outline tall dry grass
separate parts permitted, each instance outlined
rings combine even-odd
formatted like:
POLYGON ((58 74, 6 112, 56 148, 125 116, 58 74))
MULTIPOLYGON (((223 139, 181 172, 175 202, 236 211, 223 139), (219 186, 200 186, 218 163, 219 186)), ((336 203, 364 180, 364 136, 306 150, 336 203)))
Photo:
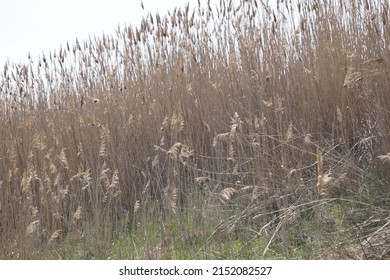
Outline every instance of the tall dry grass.
MULTIPOLYGON (((145 239, 149 219, 157 219, 161 224, 161 245, 172 239, 168 221, 173 217, 179 221, 191 212, 202 229, 191 232, 208 240, 232 233, 254 221, 252 232, 269 240, 258 257, 267 257, 271 245, 279 239, 285 247, 285 258, 290 257, 289 229, 302 222, 302 212, 313 210, 315 214, 313 223, 326 224, 325 208, 345 194, 372 208, 376 219, 382 219, 389 211, 389 167, 386 155, 390 150, 389 39, 389 8, 386 1, 306 1, 299 3, 278 0, 276 9, 263 1, 251 1, 238 3, 222 1, 215 10, 208 5, 178 8, 165 16, 148 14, 137 27, 118 28, 116 34, 65 45, 24 65, 7 63, 1 73, 0 180, 0 258, 108 258, 111 253, 111 244, 136 228, 138 223, 145 224, 145 239), (380 193, 379 200, 372 201, 372 191, 380 193)), ((387 222, 382 228, 368 228, 365 234, 384 234, 388 239, 390 230, 387 222)), ((141 254, 142 258, 162 258, 158 246, 141 254)), ((358 249, 345 248, 338 257, 360 257, 358 249)), ((324 236, 315 236, 316 243, 330 245, 324 236)), ((371 250, 374 257, 381 258, 371 245, 361 257, 369 257, 367 251, 371 250)), ((185 228, 183 238, 189 238, 191 229, 185 228)), ((331 249, 341 245, 331 243, 331 249)))

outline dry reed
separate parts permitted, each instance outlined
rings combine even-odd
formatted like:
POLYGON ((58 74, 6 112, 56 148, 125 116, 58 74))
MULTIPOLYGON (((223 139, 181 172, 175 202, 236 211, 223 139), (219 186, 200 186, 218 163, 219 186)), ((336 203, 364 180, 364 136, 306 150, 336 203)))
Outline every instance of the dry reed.
MULTIPOLYGON (((305 209, 321 208, 324 204, 311 205, 321 197, 332 196, 332 187, 339 189, 348 182, 347 191, 363 193, 366 186, 360 179, 367 176, 388 198, 389 192, 384 186, 389 183, 388 163, 390 144, 389 54, 387 49, 390 36, 388 25, 389 8, 385 1, 300 2, 278 1, 276 9, 261 1, 250 0, 238 3, 222 1, 216 9, 206 6, 178 8, 166 15, 148 15, 139 26, 118 28, 116 34, 65 45, 25 65, 6 63, 0 75, 0 234, 0 258, 108 258, 111 243, 131 229, 137 219, 148 221, 151 212, 163 225, 162 235, 169 234, 167 222, 171 216, 181 219, 187 209, 198 209, 200 225, 206 221, 220 223, 227 209, 238 209, 240 213, 219 224, 230 231, 246 220, 262 220, 254 231, 268 233, 269 241, 263 252, 265 258, 272 241, 297 219, 294 215, 305 209), (67 256, 65 252, 52 251, 56 244, 81 244, 78 255, 67 256)), ((162 258, 162 248, 145 251, 143 257, 162 258)), ((213 229, 205 226, 203 234, 211 240, 220 227, 213 229)))

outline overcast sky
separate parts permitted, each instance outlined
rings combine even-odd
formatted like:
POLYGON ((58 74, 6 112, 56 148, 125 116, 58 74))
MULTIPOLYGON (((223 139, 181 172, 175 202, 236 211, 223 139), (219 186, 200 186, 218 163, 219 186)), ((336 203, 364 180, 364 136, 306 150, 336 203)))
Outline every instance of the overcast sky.
POLYGON ((34 61, 42 52, 47 53, 65 45, 68 40, 71 45, 77 37, 80 41, 87 40, 89 35, 101 36, 103 32, 107 34, 114 34, 119 22, 121 27, 128 25, 137 26, 143 17, 149 12, 153 14, 157 12, 163 15, 177 6, 183 7, 189 1, 191 7, 195 6, 197 0, 143 0, 145 11, 141 7, 141 0, 0 0, 0 72, 8 58, 10 62, 20 63, 26 63, 29 51, 34 61))

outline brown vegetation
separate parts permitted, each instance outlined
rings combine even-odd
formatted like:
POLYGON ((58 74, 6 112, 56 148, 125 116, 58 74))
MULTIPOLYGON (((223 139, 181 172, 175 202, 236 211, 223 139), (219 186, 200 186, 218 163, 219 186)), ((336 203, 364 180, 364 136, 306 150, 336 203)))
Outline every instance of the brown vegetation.
MULTIPOLYGON (((166 16, 148 15, 138 27, 118 29, 115 36, 105 36, 65 46, 26 65, 6 64, 0 76, 0 259, 78 258, 108 258, 112 256, 111 245, 143 224, 146 240, 153 229, 146 224, 153 219, 159 222, 159 244, 147 244, 135 258, 171 258, 164 250, 179 238, 190 247, 198 240, 205 240, 206 248, 213 241, 236 235, 248 242, 256 238, 268 240, 258 252, 258 257, 272 257, 272 247, 281 244, 284 258, 292 257, 293 249, 310 240, 317 250, 310 257, 323 258, 390 258, 389 192, 390 110, 389 8, 386 1, 306 1, 300 4, 278 1, 277 10, 259 1, 251 0, 236 5, 223 0, 216 10, 198 5, 193 11, 188 6, 176 9, 166 16), (170 226, 172 219, 180 221, 184 227, 174 233, 170 226), (196 228, 183 222, 190 212, 196 228), (332 209, 343 210, 329 218, 332 209), (307 230, 307 222, 317 228, 307 230), (69 244, 68 252, 62 244, 69 244)), ((222 255, 205 249, 201 258, 218 258, 222 255)))

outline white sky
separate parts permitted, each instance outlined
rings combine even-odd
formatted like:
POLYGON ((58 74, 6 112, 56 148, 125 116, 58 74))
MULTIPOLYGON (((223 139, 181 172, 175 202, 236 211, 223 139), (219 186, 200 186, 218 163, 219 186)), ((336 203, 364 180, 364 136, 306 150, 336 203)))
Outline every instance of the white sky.
POLYGON ((0 72, 7 60, 17 63, 26 63, 29 51, 34 61, 42 52, 47 53, 65 45, 67 41, 72 45, 77 37, 80 42, 96 35, 100 37, 103 33, 114 34, 119 22, 121 28, 126 25, 138 26, 143 16, 147 16, 148 12, 164 15, 175 7, 184 7, 189 2, 191 7, 195 6, 197 0, 143 0, 145 11, 141 7, 141 0, 0 0, 0 72))

